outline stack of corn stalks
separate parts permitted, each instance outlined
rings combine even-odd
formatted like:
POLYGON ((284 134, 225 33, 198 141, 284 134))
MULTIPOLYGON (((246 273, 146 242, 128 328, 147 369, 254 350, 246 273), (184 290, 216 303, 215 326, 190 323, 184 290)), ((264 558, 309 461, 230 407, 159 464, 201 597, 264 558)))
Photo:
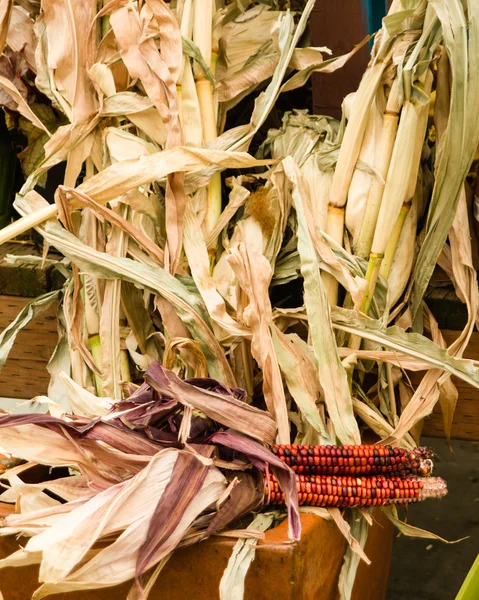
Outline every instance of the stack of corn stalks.
MULTIPOLYGON (((479 388, 479 369, 462 356, 475 322, 479 298, 470 245, 465 183, 479 142, 479 5, 472 0, 395 0, 374 41, 371 60, 356 93, 345 99, 343 121, 296 112, 285 115, 281 129, 270 131, 255 158, 247 152, 282 92, 300 88, 314 71, 332 72, 354 54, 323 60, 324 49, 304 47, 304 32, 315 1, 308 0, 302 15, 278 10, 270 2, 198 0, 116 2, 43 0, 39 2, 0 0, 0 98, 10 122, 22 130, 28 143, 21 157, 26 180, 14 204, 22 218, 0 231, 0 244, 33 227, 66 258, 69 271, 64 289, 34 300, 0 336, 0 368, 4 363, 19 331, 37 314, 61 299, 58 315, 59 343, 48 367, 51 377, 48 395, 34 400, 52 415, 6 418, 0 433, 0 450, 30 461, 1 475, 9 488, 0 499, 17 503, 18 513, 2 532, 34 535, 31 544, 5 564, 41 563, 39 599, 48 593, 113 585, 136 576, 141 595, 141 574, 155 565, 154 580, 174 548, 228 526, 221 505, 238 517, 254 506, 246 491, 256 489, 254 480, 239 476, 229 485, 217 467, 243 472, 249 461, 274 464, 274 455, 259 444, 361 444, 361 429, 369 428, 385 443, 415 448, 418 425, 440 399, 449 433, 457 395, 451 374, 479 388), (438 259, 468 307, 467 326, 449 349, 422 299, 438 259), (68 504, 54 504, 42 487, 27 490, 20 474, 33 463, 72 467, 71 476, 53 492, 68 504), (212 428, 209 441, 238 451, 233 463, 201 451, 204 416, 212 428), (65 163, 64 181, 50 205, 40 194, 50 168, 65 163), (236 105, 254 97, 249 122, 226 129, 236 105), (412 389, 404 370, 427 371, 416 391, 412 389), (92 513, 101 520, 101 528, 82 535, 92 513), (77 548, 66 560, 56 560, 65 546, 77 548), (168 435, 154 437, 168 414, 168 435), (96 543, 102 536, 115 542, 103 550, 96 543), (193 382, 211 377, 198 393, 193 382), (177 508, 165 524, 165 506, 177 508), (196 483, 186 490, 185 473, 196 483), (157 441, 172 447, 158 453, 157 441), (155 531, 164 535, 156 546, 155 531)), ((323 514, 335 517, 357 554, 346 559, 340 579, 341 596, 349 598, 370 515, 352 515, 352 537, 337 508, 323 514)), ((387 514, 407 535, 427 535, 399 521, 394 507, 387 507, 387 514)), ((290 505, 291 536, 299 535, 294 492, 290 505)), ((238 569, 232 563, 220 591, 226 597, 238 569)), ((291 494, 295 485, 288 468, 278 483, 291 494)), ((260 514, 254 528, 268 527, 273 519, 260 514)))

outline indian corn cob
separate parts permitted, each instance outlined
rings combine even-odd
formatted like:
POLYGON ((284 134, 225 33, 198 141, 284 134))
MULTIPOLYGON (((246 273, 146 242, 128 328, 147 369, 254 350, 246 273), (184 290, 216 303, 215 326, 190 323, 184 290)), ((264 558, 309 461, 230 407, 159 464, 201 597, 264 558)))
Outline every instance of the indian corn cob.
POLYGON ((283 445, 277 444, 272 446, 272 451, 298 474, 315 475, 394 475, 403 477, 409 475, 416 475, 426 477, 431 475, 433 465, 430 459, 432 455, 431 451, 423 447, 410 451, 403 448, 394 448, 390 446, 370 445, 322 446, 294 445, 283 445))
MULTIPOLYGON (((423 479, 415 477, 402 478, 398 477, 371 476, 367 477, 335 476, 307 476, 297 475, 297 488, 299 505, 344 507, 361 506, 379 506, 391 504, 409 504, 429 498, 442 498, 447 492, 446 482, 440 478, 434 477, 423 479)), ((275 477, 270 474, 264 476, 264 501, 266 505, 281 505, 285 503, 285 497, 275 477)))

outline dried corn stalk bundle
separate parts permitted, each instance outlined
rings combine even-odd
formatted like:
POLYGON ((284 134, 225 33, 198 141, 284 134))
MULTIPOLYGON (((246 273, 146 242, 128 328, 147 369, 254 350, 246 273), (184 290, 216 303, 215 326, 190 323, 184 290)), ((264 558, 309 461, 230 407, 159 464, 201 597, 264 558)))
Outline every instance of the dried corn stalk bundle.
MULTIPOLYGON (((409 457, 416 447, 415 428, 441 397, 449 429, 457 396, 451 374, 479 388, 479 372, 472 362, 461 358, 473 328, 479 299, 469 237, 465 181, 478 146, 479 10, 477 3, 454 0, 395 0, 374 40, 371 60, 357 91, 345 101, 343 121, 293 111, 285 115, 281 128, 265 133, 264 125, 280 94, 304 85, 312 72, 338 70, 353 53, 325 60, 328 49, 301 47, 313 0, 297 15, 262 2, 197 0, 111 3, 42 1, 28 2, 0 1, 0 101, 12 125, 20 129, 27 142, 21 157, 26 180, 14 204, 22 218, 0 231, 0 244, 33 226, 65 258, 62 267, 68 279, 61 293, 48 294, 30 303, 0 337, 0 367, 5 363, 18 331, 61 296, 58 346, 49 364, 51 379, 47 397, 35 400, 51 416, 1 417, 0 450, 30 462, 6 470, 12 482, 3 499, 18 506, 2 533, 33 533, 28 560, 41 561, 42 594, 110 585, 137 577, 154 565, 162 565, 174 548, 228 526, 222 507, 242 515, 261 503, 263 482, 249 477, 243 460, 214 456, 202 446, 224 445, 258 463, 275 465, 280 493, 290 494, 291 536, 298 535, 292 471, 264 444, 360 447, 365 427, 409 457), (436 261, 441 260, 469 311, 468 325, 449 349, 422 300, 436 261), (57 504, 38 487, 25 490, 14 477, 33 462, 72 467, 76 475, 48 486, 67 504, 57 504), (50 204, 41 192, 52 168, 64 165, 63 181, 50 204), (410 390, 403 369, 427 371, 417 390, 410 390), (185 511, 167 525, 163 515, 182 497, 185 511), (57 561, 58 552, 75 539, 70 562, 57 561), (235 481, 224 477, 225 462, 242 474, 235 481), (130 514, 127 507, 134 494, 145 508, 130 514), (247 105, 251 114, 233 118, 236 107, 247 105), (90 523, 89 536, 81 537, 78 523, 90 523), (98 540, 116 540, 106 549, 98 549, 98 540), (433 340, 418 334, 423 321, 433 340), (247 151, 266 139, 254 157, 247 151), (111 580, 103 575, 119 561, 111 580), (38 446, 27 446, 40 430, 38 446), (183 490, 185 475, 195 484, 183 490)), ((342 598, 350 597, 357 560, 346 560, 340 586, 342 598)), ((353 525, 363 544, 368 524, 363 519, 353 525)), ((11 566, 27 560, 23 551, 7 560, 11 566)), ((344 530, 342 516, 330 513, 344 530)), ((364 558, 358 543, 351 546, 364 558)))

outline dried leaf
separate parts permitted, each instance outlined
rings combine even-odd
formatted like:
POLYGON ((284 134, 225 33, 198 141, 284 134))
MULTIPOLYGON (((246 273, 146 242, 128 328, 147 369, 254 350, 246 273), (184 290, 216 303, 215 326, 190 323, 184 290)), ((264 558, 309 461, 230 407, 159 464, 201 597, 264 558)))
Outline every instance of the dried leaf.
POLYGON ((317 366, 306 344, 295 334, 284 335, 273 324, 272 329, 272 335, 274 347, 279 364, 289 390, 304 417, 321 435, 327 444, 329 437, 317 405, 321 395, 321 387, 319 382, 317 366))
MULTIPOLYGON (((129 326, 130 326, 141 353, 149 357, 153 360, 158 360, 158 349, 154 337, 155 332, 151 318, 146 306, 142 292, 132 284, 123 280, 121 291, 121 305, 126 317, 129 326)), ((182 325, 181 319, 178 319, 182 325)))
POLYGON ((288 12, 284 14, 278 20, 274 31, 275 41, 279 50, 279 60, 268 88, 257 97, 249 125, 240 126, 227 132, 218 138, 215 147, 226 147, 232 150, 246 149, 257 131, 265 121, 280 93, 282 81, 285 75, 297 44, 307 25, 309 16, 314 7, 314 0, 308 0, 304 8, 296 28, 294 28, 293 16, 288 12))
MULTIPOLYGON (((176 90, 176 80, 179 75, 182 57, 181 41, 178 23, 165 3, 160 0, 150 0, 140 11, 132 4, 120 7, 111 14, 110 20, 122 57, 131 77, 141 81, 147 94, 154 104, 166 127, 169 147, 178 146, 182 141, 178 102, 176 90), (148 7, 152 9, 160 29, 165 31, 165 37, 161 37, 159 54, 153 37, 147 35, 145 30, 147 22, 145 11, 148 7)), ((173 172, 168 178, 166 193, 166 215, 168 246, 171 258, 173 272, 176 270, 181 252, 184 211, 186 203, 182 174, 173 172)))
MULTIPOLYGON (((83 498, 91 497, 94 494, 88 485, 88 481, 86 477, 80 475, 62 478, 51 481, 34 484, 22 482, 19 477, 11 478, 8 473, 4 473, 1 478, 9 481, 11 485, 0 497, 1 502, 11 503, 16 502, 18 496, 26 492, 37 490, 48 490, 60 498, 67 502, 74 501, 83 498)), ((21 510, 22 514, 26 512, 21 510)))
POLYGON ((195 60, 199 65, 205 74, 206 77, 214 87, 215 84, 215 80, 212 72, 201 53, 201 52, 197 45, 190 39, 186 37, 182 37, 182 47, 184 54, 185 54, 195 60))
POLYGON ((298 497, 296 487, 296 476, 292 470, 275 455, 260 444, 252 439, 238 433, 231 430, 230 431, 214 433, 210 441, 242 453, 257 467, 264 471, 270 466, 284 493, 288 510, 288 531, 290 539, 295 540, 300 539, 301 533, 301 523, 299 517, 298 497))
POLYGON ((245 336, 249 335, 248 330, 235 321, 227 312, 225 302, 217 290, 213 279, 210 274, 210 263, 207 249, 199 223, 190 202, 186 206, 185 217, 184 242, 185 251, 190 269, 193 277, 211 318, 231 335, 240 336, 245 336))
POLYGON ((189 60, 185 60, 184 65, 182 83, 181 108, 181 119, 183 131, 183 142, 185 146, 201 147, 203 143, 203 129, 199 101, 192 68, 189 60))
POLYGON ((158 553, 161 552, 160 560, 174 549, 173 534, 183 519, 185 512, 192 503, 203 485, 208 472, 208 467, 193 454, 180 451, 168 483, 155 508, 146 537, 139 549, 135 575, 137 588, 141 589, 141 577, 155 555, 155 561, 158 561, 158 553))
POLYGON ((53 306, 58 300, 61 294, 61 291, 52 291, 28 302, 15 319, 0 335, 0 370, 2 369, 8 357, 8 355, 14 343, 18 333, 40 314, 53 306))
POLYGON ((323 60, 320 52, 313 48, 297 49, 293 57, 296 59, 298 55, 298 51, 310 51, 302 56, 301 64, 301 70, 290 78, 281 88, 281 92, 291 91, 303 86, 314 72, 318 72, 331 73, 343 67, 350 58, 358 51, 370 40, 370 36, 367 36, 348 53, 328 60, 323 60))
POLYGON ((157 22, 160 33, 160 51, 164 59, 167 64, 175 84, 179 79, 183 50, 181 34, 178 22, 169 5, 163 0, 145 0, 157 22))
POLYGON ((80 3, 69 0, 65 2, 58 0, 44 0, 42 4, 45 33, 48 45, 48 49, 46 58, 52 84, 51 90, 56 100, 72 123, 78 123, 98 109, 98 100, 88 74, 88 67, 92 64, 96 49, 96 36, 89 36, 89 31, 96 13, 97 5, 95 0, 86 0, 80 3))
MULTIPOLYGON (((121 399, 121 381, 122 377, 120 363, 121 359, 120 334, 121 279, 105 281, 103 301, 100 313, 100 327, 102 379, 103 394, 117 399, 121 399)), ((113 227, 106 245, 106 252, 114 256, 125 257, 127 251, 128 239, 123 230, 117 227, 113 227)), ((120 205, 115 212, 123 219, 128 216, 129 208, 124 205, 120 205)))
POLYGON ((472 162, 479 142, 479 124, 477 118, 477 99, 479 95, 479 72, 477 66, 479 54, 479 6, 474 2, 469 0, 465 5, 459 0, 433 0, 432 5, 441 23, 444 43, 449 59, 451 85, 449 115, 446 129, 441 140, 439 156, 436 160, 434 186, 428 212, 425 238, 418 255, 414 270, 414 284, 411 311, 414 318, 420 306, 435 265, 444 244, 455 215, 463 184, 472 162))
POLYGON ((3 76, 0 76, 0 88, 3 88, 7 94, 9 94, 17 106, 18 112, 40 129, 44 131, 49 137, 50 135, 48 130, 35 114, 29 106, 17 88, 10 80, 3 76))
MULTIPOLYGON (((175 278, 162 269, 155 268, 124 258, 112 257, 105 253, 98 252, 80 242, 77 238, 53 223, 47 223, 41 234, 66 256, 70 258, 83 270, 95 276, 114 279, 121 278, 147 289, 160 294, 175 305, 177 311, 182 318, 194 337, 198 339, 207 358, 211 375, 234 387, 234 380, 231 369, 217 340, 206 322, 207 318, 197 297, 175 278)), ((28 210, 28 198, 22 200, 25 210, 28 210)))
MULTIPOLYGON (((352 524, 349 532, 346 530, 347 540, 350 536, 354 543, 352 543, 346 552, 343 565, 340 574, 338 586, 340 594, 340 600, 351 600, 353 589, 360 557, 364 560, 364 553, 363 549, 366 543, 369 528, 368 521, 360 516, 355 518, 355 510, 352 514, 352 524)), ((370 563, 365 556, 367 564, 371 564, 370 563)), ((329 509, 331 510, 335 511, 338 509, 329 509)), ((338 520, 335 520, 338 525, 338 520)))
POLYGON ((158 151, 156 145, 147 142, 141 138, 126 131, 113 127, 108 127, 105 132, 105 139, 108 150, 112 159, 112 163, 138 158, 143 155, 148 154, 152 154, 158 151))
MULTIPOLYGON (((361 535, 360 542, 353 536, 350 526, 341 514, 340 510, 337 508, 329 508, 328 511, 332 517, 339 529, 346 539, 349 545, 355 554, 369 566, 371 562, 365 554, 363 548, 366 539, 362 536, 363 532, 361 529, 361 535)), ((361 518, 360 520, 366 525, 365 532, 366 530, 366 537, 368 532, 367 522, 361 518)), ((353 519, 353 527, 355 522, 353 519)))
MULTIPOLYGON (((258 540, 254 538, 238 540, 234 547, 226 568, 221 579, 219 590, 220 600, 229 600, 233 598, 239 600, 243 600, 245 588, 245 580, 249 567, 255 556, 256 545, 258 540)), ((256 516, 247 528, 255 530, 266 531, 272 524, 276 516, 276 513, 264 513, 256 516)))
POLYGON ((391 350, 397 350, 430 365, 430 367, 443 369, 465 381, 475 387, 479 387, 479 371, 470 360, 456 358, 452 356, 425 337, 415 333, 406 333, 403 329, 394 326, 386 328, 378 321, 359 315, 353 311, 336 307, 332 311, 333 322, 335 328, 351 333, 380 344, 391 350))
POLYGON ((269 165, 271 161, 256 160, 248 154, 243 152, 228 152, 204 149, 195 149, 178 146, 155 154, 140 157, 134 160, 124 161, 114 164, 86 181, 78 187, 77 191, 85 194, 100 203, 105 203, 118 197, 130 190, 164 178, 169 174, 177 171, 192 173, 202 170, 213 164, 214 173, 225 168, 248 168, 269 165))
POLYGON ((301 259, 301 272, 304 278, 305 288, 304 292, 306 309, 308 315, 314 351, 318 364, 320 382, 324 392, 324 399, 338 438, 345 444, 360 444, 360 436, 359 429, 354 417, 347 375, 339 357, 338 350, 332 329, 330 311, 315 252, 309 233, 306 213, 303 202, 304 195, 300 173, 292 158, 288 157, 283 162, 283 167, 293 186, 293 200, 298 219, 298 249, 301 259))
POLYGON ((243 92, 251 92, 257 84, 271 76, 280 57, 271 40, 274 27, 281 15, 280 11, 273 11, 264 6, 255 6, 221 28, 221 36, 219 42, 221 52, 217 72, 218 85, 216 89, 220 102, 230 100, 243 92))
POLYGON ((382 509, 384 513, 393 524, 398 528, 400 532, 407 536, 425 539, 432 539, 440 541, 447 544, 454 544, 462 541, 468 538, 463 538, 453 541, 448 541, 435 534, 403 522, 398 517, 397 508, 393 506, 391 507, 383 507, 382 509))
MULTIPOLYGON (((39 599, 53 593, 110 587, 133 578, 135 574, 137 553, 144 540, 150 525, 152 513, 142 516, 125 530, 116 541, 70 575, 57 583, 45 583, 35 593, 34 598, 39 599)), ((199 514, 218 499, 225 487, 224 479, 218 470, 210 468, 202 488, 184 512, 180 519, 176 528, 168 540, 168 546, 172 549, 176 546, 192 523, 199 514)), ((161 548, 153 555, 146 568, 151 568, 160 561, 166 550, 161 548)))
POLYGON ((278 442, 286 444, 290 443, 289 427, 284 389, 277 359, 274 350, 269 326, 272 318, 272 310, 269 295, 269 287, 272 276, 272 272, 270 264, 264 256, 248 249, 246 244, 241 243, 231 250, 227 257, 227 261, 235 273, 239 286, 247 297, 248 302, 241 312, 241 319, 250 330, 252 335, 251 348, 252 355, 258 363, 263 373, 263 392, 268 409, 275 419, 278 429, 278 442))
POLYGON ((256 510, 261 506, 264 496, 264 487, 262 478, 246 472, 239 471, 235 473, 234 484, 229 492, 228 497, 221 505, 217 513, 214 517, 204 535, 206 537, 210 535, 217 534, 226 526, 252 511, 256 510))
POLYGON ((98 397, 87 390, 81 387, 67 375, 63 372, 59 372, 58 378, 64 385, 70 401, 72 414, 90 418, 94 418, 107 415, 113 406, 113 399, 102 397, 98 397))
POLYGON ((13 9, 13 0, 1 0, 0 5, 0 54, 3 52, 7 38, 10 22, 11 17, 13 9))
MULTIPOLYGON (((152 240, 125 218, 123 214, 126 211, 112 210, 96 202, 88 196, 82 193, 78 192, 78 189, 73 189, 66 186, 60 186, 59 189, 62 193, 67 193, 79 203, 86 207, 91 208, 100 218, 105 217, 110 223, 118 228, 119 232, 125 232, 143 249, 155 260, 162 266, 164 262, 164 252, 152 240)), ((126 249, 120 255, 125 255, 126 249)))
MULTIPOLYGON (((7 34, 7 45, 15 52, 23 52, 28 66, 34 72, 36 71, 35 50, 37 42, 33 30, 34 22, 25 10, 18 6, 13 6, 13 8, 7 34)), ((0 48, 2 48, 2 39, 0 35, 0 48)), ((0 29, 2 28, 0 16, 0 29)))
POLYGON ((166 371, 159 363, 151 364, 145 375, 145 381, 156 391, 185 405, 189 405, 201 411, 209 417, 224 425, 238 430, 259 440, 269 443, 273 441, 275 433, 274 421, 269 414, 246 403, 237 399, 232 395, 227 396, 210 391, 200 389, 180 380, 171 372, 166 371))

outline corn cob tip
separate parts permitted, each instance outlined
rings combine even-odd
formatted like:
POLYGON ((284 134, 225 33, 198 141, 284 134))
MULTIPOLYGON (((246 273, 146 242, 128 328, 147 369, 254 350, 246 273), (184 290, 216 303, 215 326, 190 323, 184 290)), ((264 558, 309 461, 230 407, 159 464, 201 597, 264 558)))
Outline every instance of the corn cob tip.
POLYGON ((439 477, 431 477, 424 481, 424 484, 421 490, 420 499, 435 498, 437 499, 442 498, 448 493, 446 481, 439 477))
POLYGON ((419 466, 417 470, 417 475, 424 477, 428 477, 432 475, 433 469, 433 463, 432 459, 434 454, 431 448, 425 447, 419 447, 411 452, 410 457, 416 456, 412 460, 419 461, 419 466))
POLYGON ((420 461, 418 471, 418 475, 419 475, 423 477, 428 477, 432 475, 433 469, 433 462, 429 459, 424 460, 420 461))
POLYGON ((415 454, 418 459, 424 459, 422 460, 431 459, 434 457, 434 453, 432 449, 428 447, 422 446, 418 447, 411 451, 411 453, 415 454))

